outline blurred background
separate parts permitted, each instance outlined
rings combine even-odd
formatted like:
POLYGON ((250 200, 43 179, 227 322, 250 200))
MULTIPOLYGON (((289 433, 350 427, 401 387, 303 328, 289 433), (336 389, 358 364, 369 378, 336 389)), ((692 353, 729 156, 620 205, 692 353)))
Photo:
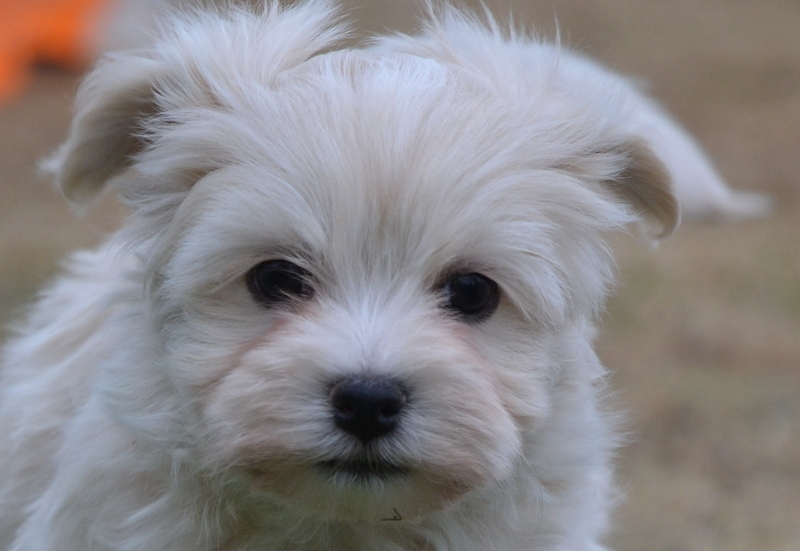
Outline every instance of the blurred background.
MULTIPOLYGON (((517 23, 552 38, 559 27, 562 42, 646 83, 649 89, 699 139, 734 188, 770 193, 778 208, 767 218, 735 223, 687 222, 674 237, 654 250, 622 235, 615 243, 620 255, 620 284, 603 317, 598 347, 618 390, 612 401, 628 412, 630 443, 619 455, 620 479, 628 495, 618 510, 610 544, 620 551, 800 551, 800 1, 791 0, 497 0, 486 3, 501 19, 512 13, 517 23)), ((115 228, 124 212, 110 197, 79 220, 37 171, 37 162, 64 139, 79 74, 103 48, 125 46, 143 40, 138 25, 149 20, 157 0, 0 0, 0 323, 7 326, 70 250, 93 245, 115 228)), ((345 2, 362 31, 414 30, 416 4, 409 0, 355 0, 345 2)))

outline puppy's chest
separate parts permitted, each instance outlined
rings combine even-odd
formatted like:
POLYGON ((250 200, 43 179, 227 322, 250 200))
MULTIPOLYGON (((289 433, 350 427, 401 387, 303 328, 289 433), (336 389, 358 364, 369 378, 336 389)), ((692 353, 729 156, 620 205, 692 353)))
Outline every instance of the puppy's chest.
POLYGON ((312 520, 296 524, 299 532, 289 536, 286 530, 288 526, 253 527, 245 534, 241 533, 213 551, 375 551, 385 549, 395 551, 438 551, 438 547, 418 533, 418 529, 409 525, 403 526, 394 526, 383 530, 377 526, 340 525, 327 523, 316 525, 312 520))

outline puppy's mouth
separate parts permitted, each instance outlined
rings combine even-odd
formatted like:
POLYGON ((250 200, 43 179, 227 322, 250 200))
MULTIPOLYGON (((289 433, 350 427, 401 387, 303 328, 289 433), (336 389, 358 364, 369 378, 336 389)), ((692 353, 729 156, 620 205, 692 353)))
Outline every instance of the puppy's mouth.
POLYGON ((411 473, 408 468, 384 460, 356 458, 358 459, 334 459, 322 461, 317 464, 318 468, 334 481, 349 483, 369 483, 379 481, 387 481, 407 476, 411 473))

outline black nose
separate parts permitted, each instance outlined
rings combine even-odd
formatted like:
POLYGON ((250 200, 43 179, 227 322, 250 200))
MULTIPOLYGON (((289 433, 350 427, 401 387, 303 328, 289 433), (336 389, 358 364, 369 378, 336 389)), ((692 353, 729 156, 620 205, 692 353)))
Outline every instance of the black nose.
POLYGON ((333 418, 339 428, 355 436, 365 443, 392 432, 397 427, 401 412, 407 403, 407 392, 397 383, 387 378, 379 377, 360 377, 341 380, 331 388, 330 401, 333 408, 333 418))

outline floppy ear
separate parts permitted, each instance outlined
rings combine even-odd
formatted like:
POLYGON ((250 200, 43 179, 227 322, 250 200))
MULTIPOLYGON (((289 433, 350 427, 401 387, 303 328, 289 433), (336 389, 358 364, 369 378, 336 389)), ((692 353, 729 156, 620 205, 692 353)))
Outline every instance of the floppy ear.
POLYGON ((144 132, 148 120, 158 115, 158 102, 163 102, 171 110, 177 105, 219 107, 219 96, 237 95, 230 91, 240 85, 237 79, 271 83, 277 75, 334 45, 346 35, 347 28, 341 23, 334 0, 315 0, 285 6, 278 2, 266 2, 258 10, 236 9, 232 6, 177 17, 167 26, 158 46, 148 52, 122 54, 104 59, 80 87, 76 101, 76 111, 67 141, 43 167, 55 175, 56 183, 66 197, 79 207, 86 206, 98 196, 108 182, 131 166, 134 156, 147 145, 144 132))
POLYGON ((104 61, 86 79, 78 91, 76 102, 76 110, 67 140, 51 159, 44 163, 45 170, 54 174, 57 186, 68 200, 79 207, 86 207, 99 196, 108 181, 125 170, 131 163, 131 159, 144 145, 141 130, 142 121, 155 113, 154 86, 165 74, 164 65, 155 60, 143 57, 125 56, 124 62, 113 57, 104 61))
POLYGON ((680 222, 680 209, 672 188, 672 178, 668 169, 643 139, 635 138, 626 143, 622 148, 626 162, 623 168, 614 179, 603 182, 603 186, 643 215, 647 221, 659 228, 653 235, 656 239, 664 239, 674 232, 680 222))

